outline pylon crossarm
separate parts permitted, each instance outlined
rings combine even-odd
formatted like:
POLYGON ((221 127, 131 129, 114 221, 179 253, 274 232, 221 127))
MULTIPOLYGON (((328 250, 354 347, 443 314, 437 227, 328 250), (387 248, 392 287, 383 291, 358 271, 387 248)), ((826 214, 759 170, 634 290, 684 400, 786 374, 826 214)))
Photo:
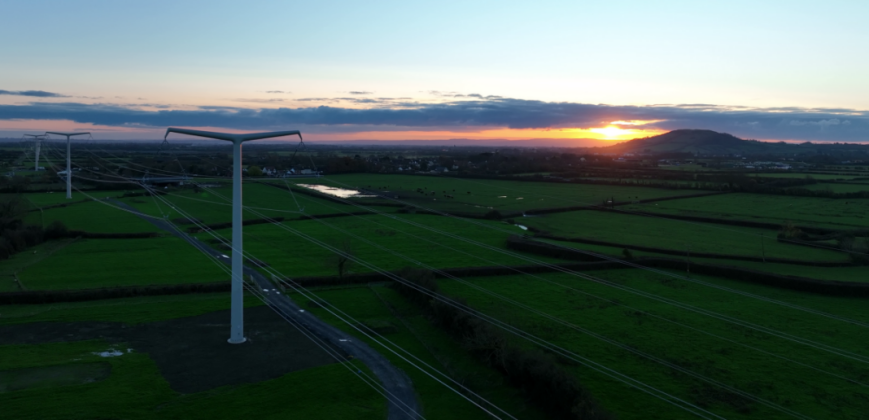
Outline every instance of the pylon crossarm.
POLYGON ((302 138, 300 131, 296 130, 288 131, 266 132, 239 134, 214 132, 171 127, 169 127, 164 136, 164 141, 170 133, 175 133, 235 142, 240 142, 286 136, 297 135, 302 138))

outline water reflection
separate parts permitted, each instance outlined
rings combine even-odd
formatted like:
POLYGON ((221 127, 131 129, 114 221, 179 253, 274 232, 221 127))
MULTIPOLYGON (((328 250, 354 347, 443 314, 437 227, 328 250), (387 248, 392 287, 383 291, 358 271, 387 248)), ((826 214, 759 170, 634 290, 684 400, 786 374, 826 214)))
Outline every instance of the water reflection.
POLYGON ((373 195, 366 195, 361 193, 357 190, 353 190, 322 185, 314 184, 295 184, 298 186, 315 190, 322 193, 342 198, 355 198, 376 197, 373 195))

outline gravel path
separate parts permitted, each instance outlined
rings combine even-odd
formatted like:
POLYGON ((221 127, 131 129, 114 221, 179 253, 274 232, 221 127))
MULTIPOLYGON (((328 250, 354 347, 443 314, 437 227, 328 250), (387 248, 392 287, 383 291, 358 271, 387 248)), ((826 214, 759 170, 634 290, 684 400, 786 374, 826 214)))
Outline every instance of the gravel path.
MULTIPOLYGON (((274 290, 273 284, 259 272, 245 265, 244 273, 252 277, 261 289, 269 289, 264 294, 267 304, 273 309, 330 344, 341 349, 364 363, 380 381, 388 400, 388 420, 413 420, 421 418, 419 404, 410 378, 402 371, 392 364, 382 355, 363 342, 351 336, 302 309, 289 297, 274 290)), ((213 257, 230 266, 230 259, 224 257, 222 253, 179 230, 173 225, 165 221, 145 216, 133 207, 119 200, 110 200, 115 204, 131 211, 159 228, 185 240, 202 252, 213 257)))

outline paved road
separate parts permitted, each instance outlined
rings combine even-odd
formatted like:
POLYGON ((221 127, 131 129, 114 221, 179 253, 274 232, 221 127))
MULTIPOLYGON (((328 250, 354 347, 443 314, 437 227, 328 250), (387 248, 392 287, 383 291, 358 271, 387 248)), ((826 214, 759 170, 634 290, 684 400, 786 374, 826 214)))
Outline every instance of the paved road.
MULTIPOLYGON (((405 373, 390 363, 385 357, 374 350, 365 343, 326 323, 307 311, 302 309, 289 297, 275 290, 273 284, 264 276, 252 268, 245 265, 244 273, 252 277, 260 288, 268 291, 263 294, 269 306, 297 324, 302 326, 328 343, 361 361, 376 375, 388 396, 388 420, 414 420, 418 419, 419 405, 411 380, 405 373)), ((179 230, 169 222, 144 216, 136 208, 117 200, 110 200, 115 204, 133 212, 154 225, 188 242, 202 252, 213 257, 230 266, 230 259, 218 251, 179 230)))

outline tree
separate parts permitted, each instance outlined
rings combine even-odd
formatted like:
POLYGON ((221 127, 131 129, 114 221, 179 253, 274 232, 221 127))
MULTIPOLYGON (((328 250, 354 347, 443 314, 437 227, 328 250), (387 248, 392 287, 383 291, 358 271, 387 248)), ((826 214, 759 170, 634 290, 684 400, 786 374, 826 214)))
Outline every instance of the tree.
POLYGON ((353 265, 354 251, 352 244, 348 239, 343 239, 336 245, 332 245, 335 250, 333 255, 328 258, 327 263, 328 266, 336 268, 339 279, 343 279, 344 275, 349 272, 349 268, 353 265))
POLYGON ((13 176, 10 183, 10 188, 13 192, 18 193, 24 192, 30 184, 30 180, 28 177, 20 176, 13 176))
POLYGON ((779 236, 788 239, 798 239, 803 238, 804 234, 792 221, 787 221, 782 227, 781 231, 779 236))
POLYGON ((247 174, 250 176, 260 176, 264 175, 262 170, 259 166, 253 165, 248 168, 247 174))

